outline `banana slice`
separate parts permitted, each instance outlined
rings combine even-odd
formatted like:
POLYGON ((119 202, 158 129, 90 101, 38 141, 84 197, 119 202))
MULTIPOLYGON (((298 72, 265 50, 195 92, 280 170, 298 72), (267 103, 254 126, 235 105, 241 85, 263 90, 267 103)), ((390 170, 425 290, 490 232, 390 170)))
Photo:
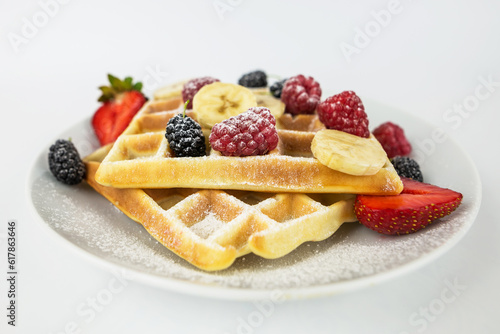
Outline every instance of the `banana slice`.
POLYGON ((259 87, 257 88, 249 88, 255 95, 259 95, 270 94, 269 88, 267 87, 259 87))
POLYGON ((203 86, 196 94, 193 99, 193 110, 200 125, 206 128, 211 128, 216 124, 221 122, 226 119, 240 114, 257 105, 256 97, 249 89, 239 85, 228 83, 215 82, 211 84, 203 86))
POLYGON ((312 141, 311 148, 313 154, 322 164, 327 166, 332 169, 352 175, 374 175, 383 167, 387 160, 387 156, 384 150, 376 138, 372 134, 368 139, 340 131, 327 129, 318 131, 312 141))
POLYGON ((265 107, 269 109, 271 113, 277 120, 284 114, 285 108, 285 104, 281 100, 276 98, 272 96, 268 88, 254 88, 256 89, 251 89, 255 96, 257 101, 257 105, 261 107, 265 107))
POLYGON ((185 80, 177 82, 176 82, 166 86, 162 87, 155 91, 153 95, 155 100, 162 100, 169 99, 174 97, 178 97, 182 96, 182 91, 185 83, 186 83, 190 80, 185 80))

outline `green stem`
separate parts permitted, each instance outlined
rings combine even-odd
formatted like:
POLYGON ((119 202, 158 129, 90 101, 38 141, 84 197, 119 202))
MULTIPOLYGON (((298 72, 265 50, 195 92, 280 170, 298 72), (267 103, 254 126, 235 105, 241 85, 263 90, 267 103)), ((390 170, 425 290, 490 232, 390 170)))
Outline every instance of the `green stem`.
POLYGON ((185 117, 187 106, 190 100, 187 100, 184 105, 183 116, 184 119, 185 117))

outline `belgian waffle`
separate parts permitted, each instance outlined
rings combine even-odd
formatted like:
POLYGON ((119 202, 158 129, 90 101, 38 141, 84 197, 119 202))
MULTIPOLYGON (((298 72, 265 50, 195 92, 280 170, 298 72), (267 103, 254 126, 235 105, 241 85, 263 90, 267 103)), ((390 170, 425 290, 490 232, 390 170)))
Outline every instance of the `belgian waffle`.
POLYGON ((100 185, 94 177, 101 161, 107 153, 109 146, 101 149, 85 158, 87 169, 87 182, 97 191, 133 220, 143 225, 149 234, 166 247, 196 267, 209 271, 220 270, 228 267, 239 257, 252 252, 265 258, 277 258, 287 254, 306 241, 319 241, 328 238, 345 222, 353 222, 357 220, 353 210, 354 195, 326 194, 276 193, 242 191, 176 188, 164 189, 113 188, 100 185))
MULTIPOLYGON (((279 139, 279 146, 267 155, 246 157, 226 157, 208 147, 207 157, 174 158, 165 136, 165 128, 169 119, 182 111, 182 101, 179 97, 166 100, 148 102, 139 112, 125 131, 117 140, 109 153, 102 162, 95 175, 95 179, 99 184, 119 188, 176 188, 231 189, 251 191, 310 193, 336 193, 393 195, 401 192, 403 186, 389 159, 377 174, 369 176, 355 176, 336 171, 325 166, 312 156, 310 146, 315 133, 323 127, 315 115, 301 115, 293 118, 288 115, 281 116, 277 123, 279 139)), ((192 112, 188 111, 186 115, 195 118, 192 112)), ((206 139, 210 130, 204 130, 206 139)))

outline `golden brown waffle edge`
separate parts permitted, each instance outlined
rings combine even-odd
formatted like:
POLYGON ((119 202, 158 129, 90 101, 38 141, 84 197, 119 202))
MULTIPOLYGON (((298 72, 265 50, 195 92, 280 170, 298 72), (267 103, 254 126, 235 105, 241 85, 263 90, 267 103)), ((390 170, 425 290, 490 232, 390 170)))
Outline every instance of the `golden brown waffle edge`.
MULTIPOLYGON (((315 132, 322 127, 316 116, 306 115, 292 118, 288 114, 278 120, 280 143, 277 149, 264 156, 240 157, 225 157, 209 149, 207 157, 191 158, 174 158, 168 147, 168 143, 164 136, 165 127, 169 119, 181 111, 182 101, 179 97, 167 100, 148 102, 135 117, 127 129, 118 139, 98 169, 95 178, 98 183, 117 188, 168 188, 183 187, 211 189, 232 189, 252 191, 310 193, 339 193, 389 195, 399 194, 404 186, 389 160, 377 174, 369 176, 356 176, 338 172, 323 165, 312 156, 310 145, 315 132)), ((193 118, 192 112, 186 113, 193 118)))
POLYGON ((279 194, 239 191, 184 189, 143 189, 131 188, 121 189, 103 186, 96 182, 94 177, 104 153, 110 147, 104 147, 86 158, 87 174, 86 179, 87 183, 129 217, 143 226, 151 236, 167 248, 193 265, 208 272, 227 268, 239 257, 252 252, 262 257, 272 259, 281 257, 291 252, 304 242, 311 241, 320 241, 329 237, 345 222, 353 222, 357 220, 353 209, 354 195, 324 194, 309 195, 285 193, 279 194))

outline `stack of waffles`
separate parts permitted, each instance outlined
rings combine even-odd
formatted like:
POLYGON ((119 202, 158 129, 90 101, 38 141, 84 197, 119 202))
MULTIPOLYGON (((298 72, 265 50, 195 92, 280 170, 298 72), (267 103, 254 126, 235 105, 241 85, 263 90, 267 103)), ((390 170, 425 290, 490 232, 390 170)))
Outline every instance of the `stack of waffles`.
MULTIPOLYGON (((368 194, 387 195, 398 194, 402 189, 401 181, 389 160, 375 175, 356 176, 338 172, 323 165, 311 154, 311 143, 316 132, 324 128, 315 115, 292 116, 285 114, 277 119, 279 143, 276 149, 263 156, 227 157, 211 149, 207 141, 207 155, 203 157, 174 157, 165 137, 165 129, 169 119, 183 111, 182 99, 177 96, 164 100, 154 100, 146 103, 115 143, 101 148, 85 158, 87 169, 87 182, 97 191, 133 220, 139 223, 159 242, 196 267, 209 271, 220 270, 228 267, 239 257, 251 252, 268 259, 281 257, 291 252, 301 244, 308 241, 320 241, 329 237, 344 223, 357 221, 353 208, 355 194, 368 194)), ((196 119, 194 113, 188 110, 186 115, 196 119)), ((203 129, 206 139, 211 130, 203 129)))

